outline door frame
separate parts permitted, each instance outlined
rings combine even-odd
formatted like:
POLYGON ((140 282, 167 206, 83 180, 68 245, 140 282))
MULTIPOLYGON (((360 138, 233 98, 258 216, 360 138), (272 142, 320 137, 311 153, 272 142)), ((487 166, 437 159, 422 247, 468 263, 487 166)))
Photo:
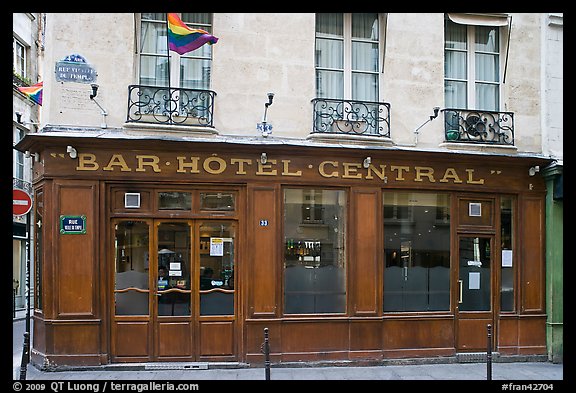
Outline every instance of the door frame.
POLYGON ((491 348, 495 349, 497 333, 496 320, 497 320, 499 300, 499 294, 497 282, 497 264, 496 235, 493 233, 479 232, 469 232, 457 233, 456 237, 454 265, 454 280, 453 291, 455 323, 455 346, 456 352, 485 352, 487 348, 487 325, 490 324, 492 328, 491 348), (490 242, 490 275, 489 279, 490 291, 490 310, 486 311, 465 311, 460 310, 460 306, 463 294, 463 283, 460 277, 460 261, 461 255, 460 244, 461 238, 476 238, 488 238, 490 242))
MULTIPOLYGON (((167 218, 133 217, 115 217, 110 220, 110 230, 111 246, 109 251, 110 259, 110 320, 110 358, 114 362, 178 361, 199 361, 215 357, 228 361, 237 360, 239 351, 239 325, 240 305, 238 293, 238 265, 240 226, 237 218, 225 217, 167 218), (199 283, 201 262, 200 247, 200 227, 205 223, 220 222, 228 222, 234 229, 234 273, 236 278, 234 298, 234 314, 222 316, 200 316, 200 287, 199 283), (148 315, 115 315, 115 277, 116 273, 115 256, 115 225, 127 221, 144 221, 148 226, 148 315), (190 278, 190 316, 158 316, 158 252, 159 247, 158 228, 163 223, 186 223, 189 227, 190 256, 189 260, 190 278), (183 335, 187 335, 187 350, 182 354, 162 355, 166 348, 160 336, 183 335), (206 354, 206 344, 203 344, 204 339, 214 339, 212 332, 217 332, 220 336, 227 333, 231 336, 228 342, 229 353, 206 354), (134 340, 139 350, 128 354, 118 354, 119 340, 134 340)), ((175 350, 178 346, 173 346, 171 350, 175 350)), ((214 350, 213 345, 207 351, 214 350)), ((216 346, 216 353, 220 349, 216 346)))

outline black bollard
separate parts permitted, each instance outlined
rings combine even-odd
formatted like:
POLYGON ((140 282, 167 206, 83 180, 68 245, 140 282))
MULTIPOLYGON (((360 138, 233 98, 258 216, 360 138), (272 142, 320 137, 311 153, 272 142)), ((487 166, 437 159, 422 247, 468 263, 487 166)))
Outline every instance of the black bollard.
POLYGON ((20 374, 20 380, 26 380, 27 368, 28 361, 29 357, 27 352, 29 349, 29 333, 25 331, 24 336, 24 342, 21 361, 20 374))
POLYGON ((487 380, 492 380, 492 328, 491 324, 488 324, 487 327, 487 380))
POLYGON ((263 350, 265 357, 265 380, 270 380, 270 354, 269 337, 269 333, 268 328, 264 328, 264 352, 263 350))

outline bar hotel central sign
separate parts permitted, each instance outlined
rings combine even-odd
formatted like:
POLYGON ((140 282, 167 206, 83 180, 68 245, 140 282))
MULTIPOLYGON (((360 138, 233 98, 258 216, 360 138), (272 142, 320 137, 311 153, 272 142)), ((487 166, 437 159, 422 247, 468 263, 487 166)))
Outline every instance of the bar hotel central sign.
MULTIPOLYGON (((76 171, 89 172, 119 173, 174 174, 206 176, 212 175, 245 176, 254 176, 311 177, 370 180, 386 182, 393 181, 404 181, 484 185, 485 179, 479 176, 473 168, 456 168, 452 167, 440 168, 425 166, 370 162, 370 163, 329 160, 304 162, 304 158, 294 160, 290 159, 248 158, 236 157, 224 158, 214 154, 206 157, 178 155, 168 158, 147 154, 116 154, 103 158, 91 153, 79 153, 76 171)), ((492 175, 501 173, 501 170, 490 170, 484 169, 484 173, 492 175)), ((52 157, 56 158, 60 155, 52 153, 52 157)))

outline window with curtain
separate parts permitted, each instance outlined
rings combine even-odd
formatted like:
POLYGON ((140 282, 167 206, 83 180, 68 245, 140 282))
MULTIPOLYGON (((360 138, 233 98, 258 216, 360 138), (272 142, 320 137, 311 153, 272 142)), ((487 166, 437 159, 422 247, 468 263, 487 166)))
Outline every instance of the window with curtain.
POLYGON ((379 98, 379 49, 380 31, 378 13, 318 13, 316 17, 316 57, 315 61, 316 71, 316 89, 318 98, 346 99, 377 102, 379 98))
POLYGON ((19 75, 23 78, 27 77, 26 62, 26 48, 24 44, 23 44, 15 38, 13 38, 13 71, 19 75))
MULTIPOLYGON (((155 86, 168 86, 168 77, 170 77, 170 86, 175 87, 199 89, 210 89, 210 78, 212 51, 211 45, 205 45, 182 56, 170 50, 170 69, 168 69, 167 44, 167 13, 141 13, 140 49, 140 84, 155 86)), ((212 13, 181 13, 179 18, 191 28, 198 28, 212 33, 212 13)))
POLYGON ((458 24, 446 18, 445 23, 445 104, 446 108, 469 109, 492 111, 499 111, 500 69, 500 34, 498 26, 489 26, 458 24))

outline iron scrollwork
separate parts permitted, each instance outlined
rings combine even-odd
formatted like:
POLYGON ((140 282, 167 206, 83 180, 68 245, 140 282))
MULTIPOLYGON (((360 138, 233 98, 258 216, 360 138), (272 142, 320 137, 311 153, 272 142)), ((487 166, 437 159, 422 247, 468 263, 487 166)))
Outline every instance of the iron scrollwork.
POLYGON ((379 136, 390 137, 390 104, 386 103, 373 102, 317 98, 312 100, 313 106, 313 133, 331 133, 357 135, 379 136))
POLYGON ((512 112, 478 111, 455 109, 444 109, 445 123, 445 135, 446 141, 453 142, 478 143, 500 145, 514 145, 514 120, 512 112))
POLYGON ((213 127, 213 106, 216 93, 210 90, 176 88, 136 85, 130 85, 128 97, 128 113, 127 122, 133 122, 163 124, 189 125, 209 127, 213 127))

